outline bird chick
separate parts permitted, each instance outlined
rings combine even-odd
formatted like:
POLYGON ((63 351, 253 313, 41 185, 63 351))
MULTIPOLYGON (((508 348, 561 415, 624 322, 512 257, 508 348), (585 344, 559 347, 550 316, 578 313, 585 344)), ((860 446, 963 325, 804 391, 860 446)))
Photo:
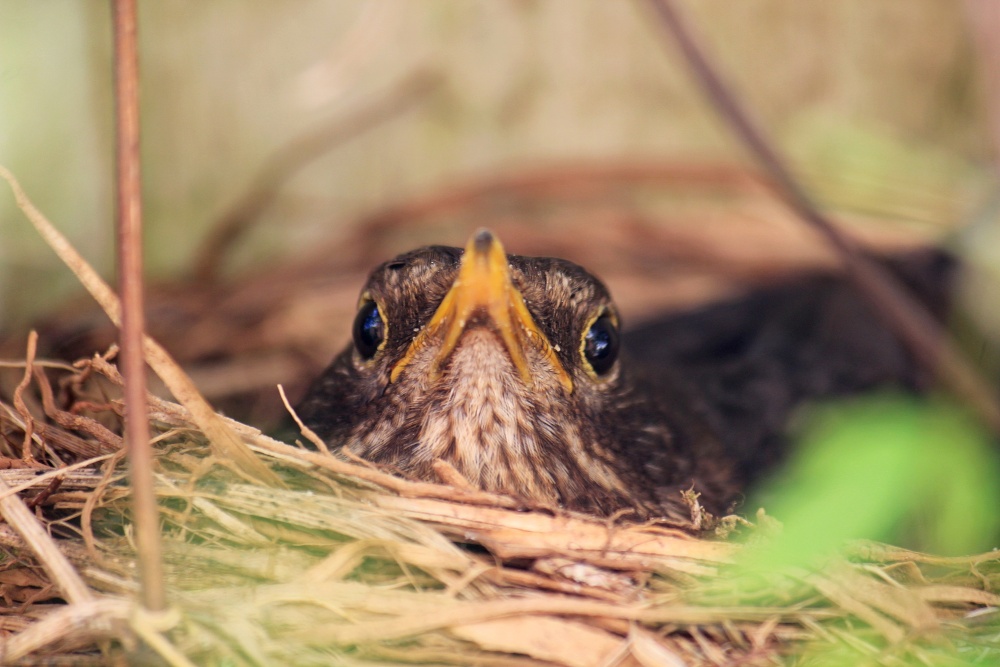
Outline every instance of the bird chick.
POLYGON ((638 383, 620 352, 619 315, 604 284, 582 268, 566 260, 507 255, 498 239, 488 230, 477 232, 463 249, 433 245, 404 254, 375 268, 362 292, 353 328, 353 342, 316 381, 297 410, 302 420, 331 445, 417 478, 434 479, 433 464, 442 459, 478 488, 521 498, 529 504, 570 509, 608 516, 689 518, 690 512, 681 492, 694 489, 707 509, 718 514, 729 506, 737 490, 717 440, 681 392, 666 396, 638 383))

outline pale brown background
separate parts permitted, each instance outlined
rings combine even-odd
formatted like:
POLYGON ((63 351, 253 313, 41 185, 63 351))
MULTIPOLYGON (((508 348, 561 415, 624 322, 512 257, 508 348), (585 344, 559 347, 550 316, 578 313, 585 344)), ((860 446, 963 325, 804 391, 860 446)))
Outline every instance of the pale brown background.
MULTIPOLYGON (((301 133, 364 106, 419 69, 440 77, 440 85, 395 117, 333 151, 292 180, 239 256, 243 267, 262 266, 285 250, 307 247, 361 213, 467 175, 561 159, 643 157, 738 161, 743 155, 697 92, 642 3, 599 0, 369 0, 305 0, 252 3, 239 0, 140 1, 147 243, 150 273, 163 277, 185 270, 208 226, 242 192, 267 155, 301 133)), ((990 149, 974 51, 962 4, 932 0, 703 0, 680 3, 756 114, 832 208, 884 214, 923 227, 950 229, 982 210, 988 189, 990 149)), ((14 170, 40 206, 92 261, 109 273, 112 260, 110 46, 108 3, 2 0, 0 14, 0 162, 14 170)), ((6 323, 26 321, 78 288, 2 194, 0 198, 0 315, 6 323)), ((462 243, 459 233, 441 242, 462 243)))

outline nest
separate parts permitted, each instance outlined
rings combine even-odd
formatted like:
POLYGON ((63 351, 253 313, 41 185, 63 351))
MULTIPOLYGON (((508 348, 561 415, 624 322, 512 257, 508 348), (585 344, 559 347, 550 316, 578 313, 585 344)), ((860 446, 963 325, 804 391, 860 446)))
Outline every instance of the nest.
POLYGON ((4 364, 22 378, 14 395, 1 401, 3 511, 0 539, 5 555, 0 580, 3 664, 294 664, 589 665, 992 664, 1000 658, 1000 551, 966 558, 939 558, 879 544, 857 544, 813 567, 761 573, 740 568, 741 554, 775 529, 772 520, 707 517, 691 497, 691 523, 632 525, 550 510, 521 508, 516 500, 459 486, 406 480, 366 464, 276 441, 246 425, 214 416, 212 425, 182 405, 151 397, 150 414, 156 449, 156 483, 171 613, 151 616, 137 604, 137 564, 121 434, 121 379, 107 354, 69 366, 28 361, 4 364), (259 467, 247 466, 218 447, 219 428, 235 435, 259 467), (69 571, 54 570, 52 552, 64 555, 69 571))
MULTIPOLYGON (((26 360, 0 363, 0 541, 3 552, 0 570, 0 663, 15 665, 159 664, 182 665, 358 664, 523 665, 841 665, 994 664, 1000 658, 1000 552, 960 558, 941 558, 874 543, 858 543, 807 567, 752 571, 743 556, 778 528, 768 517, 708 517, 691 495, 689 522, 636 525, 535 507, 470 488, 444 464, 438 470, 444 484, 407 480, 368 464, 273 440, 251 426, 217 416, 160 347, 146 340, 147 360, 180 403, 150 397, 150 423, 156 449, 156 483, 170 612, 154 615, 138 605, 140 566, 122 437, 122 381, 110 353, 73 364, 36 362, 32 338, 26 360)), ((109 314, 118 311, 113 296, 14 188, 26 213, 109 314)))

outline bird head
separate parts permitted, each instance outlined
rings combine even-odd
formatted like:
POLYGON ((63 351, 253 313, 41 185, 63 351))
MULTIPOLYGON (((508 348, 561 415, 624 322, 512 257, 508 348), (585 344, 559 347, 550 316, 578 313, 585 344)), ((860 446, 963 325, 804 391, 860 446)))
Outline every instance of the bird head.
POLYGON ((315 385, 299 409, 301 417, 332 445, 346 447, 360 456, 421 477, 432 476, 431 467, 438 458, 451 464, 471 483, 486 490, 521 496, 534 502, 611 511, 632 504, 628 477, 617 464, 614 450, 615 422, 627 392, 619 357, 619 315, 604 284, 582 268, 566 260, 507 255, 497 237, 486 229, 474 234, 463 249, 435 245, 406 253, 376 268, 363 288, 353 326, 353 341, 315 385))
POLYGON ((432 245, 399 256, 375 268, 362 290, 353 324, 353 341, 313 385, 297 410, 302 420, 331 445, 416 478, 436 480, 436 461, 446 461, 473 485, 484 490, 520 497, 532 505, 567 508, 606 516, 622 512, 635 518, 683 516, 690 510, 680 493, 700 480, 724 480, 726 474, 715 456, 693 456, 689 448, 704 444, 703 432, 683 426, 695 412, 634 383, 620 357, 619 315, 606 287, 583 268, 567 260, 507 255, 495 234, 483 229, 472 236, 464 249, 432 245), (703 461, 720 471, 698 471, 703 461))

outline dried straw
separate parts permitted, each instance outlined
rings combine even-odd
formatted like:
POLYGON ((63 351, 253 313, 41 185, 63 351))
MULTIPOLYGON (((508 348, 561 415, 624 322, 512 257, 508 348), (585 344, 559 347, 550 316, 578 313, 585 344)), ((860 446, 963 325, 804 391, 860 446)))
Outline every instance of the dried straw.
MULTIPOLYGON (((791 655, 834 649, 846 651, 861 664, 898 664, 907 659, 955 660, 964 655, 1000 655, 995 641, 1000 613, 1000 553, 964 558, 937 558, 882 545, 862 544, 812 570, 766 575, 767 581, 751 581, 732 567, 744 546, 708 533, 696 538, 678 526, 618 524, 566 513, 495 506, 463 489, 401 479, 362 464, 277 442, 247 426, 227 424, 283 484, 274 487, 249 482, 208 446, 205 434, 183 406, 158 399, 152 401, 152 427, 158 436, 157 493, 162 511, 168 588, 176 615, 167 629, 137 615, 127 490, 120 486, 121 461, 92 460, 65 472, 67 487, 49 495, 40 518, 29 513, 26 521, 42 531, 44 548, 34 548, 21 521, 0 532, 0 544, 13 556, 6 573, 33 571, 36 579, 0 578, 9 603, 3 611, 5 664, 48 657, 139 655, 143 643, 171 664, 330 664, 393 664, 428 661, 436 664, 565 665, 778 664, 791 655), (45 587, 74 590, 62 577, 36 569, 58 553, 82 592, 61 594, 62 603, 43 602, 45 587), (86 506, 94 509, 88 529, 79 520, 86 506)), ((106 359, 83 361, 62 386, 75 387, 81 401, 98 381, 105 392, 119 380, 106 359)), ((47 488, 56 470, 29 481, 23 469, 0 470, 0 480, 28 497, 47 488)), ((23 429, 5 420, 4 435, 16 455, 23 429)), ((3 502, 22 500, 7 493, 3 502)))

